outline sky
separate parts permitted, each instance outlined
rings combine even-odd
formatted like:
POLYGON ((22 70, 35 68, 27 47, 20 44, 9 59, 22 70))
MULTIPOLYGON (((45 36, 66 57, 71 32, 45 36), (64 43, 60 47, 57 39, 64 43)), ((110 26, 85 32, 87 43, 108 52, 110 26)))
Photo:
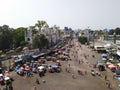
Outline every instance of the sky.
POLYGON ((120 27, 120 0, 0 0, 0 26, 6 24, 13 28, 24 27, 28 27, 35 24, 37 21, 38 20, 45 20, 48 24, 51 27, 55 25, 60 26, 58 27, 63 28, 66 26, 70 27, 75 30, 76 29, 84 29, 89 28, 94 30, 97 29, 113 29, 117 27, 120 27))

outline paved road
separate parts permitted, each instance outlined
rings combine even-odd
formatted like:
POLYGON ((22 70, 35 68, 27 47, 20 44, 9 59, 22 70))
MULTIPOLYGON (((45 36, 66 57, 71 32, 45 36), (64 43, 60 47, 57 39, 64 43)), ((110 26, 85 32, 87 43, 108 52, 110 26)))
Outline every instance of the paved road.
MULTIPOLYGON (((97 53, 98 52, 93 51, 89 48, 86 47, 88 46, 81 45, 77 42, 78 41, 74 39, 72 42, 73 46, 74 45, 71 50, 70 55, 72 59, 73 60, 68 63, 72 62, 71 63, 72 69, 73 67, 75 71, 76 68, 78 70, 79 69, 83 71, 87 70, 89 73, 91 69, 93 69, 92 65, 95 64, 99 59, 102 63, 102 59, 101 54, 97 53), (85 63, 82 63, 82 61, 79 65, 79 59, 81 62, 81 60, 85 63), (95 55, 95 58, 92 57, 92 55, 95 55), (86 58, 83 56, 86 55, 86 58)), ((103 72, 99 72, 102 74, 101 83, 105 83, 107 81, 104 80, 104 76, 107 75, 110 83, 111 83, 113 90, 117 90, 118 83, 117 80, 113 80, 112 75, 113 77, 113 73, 108 69, 105 69, 107 70, 103 72)), ((103 90, 107 90, 105 89, 100 89, 103 90)), ((96 83, 98 82, 94 82, 92 83, 96 83)), ((94 69, 97 70, 99 69, 94 69)))

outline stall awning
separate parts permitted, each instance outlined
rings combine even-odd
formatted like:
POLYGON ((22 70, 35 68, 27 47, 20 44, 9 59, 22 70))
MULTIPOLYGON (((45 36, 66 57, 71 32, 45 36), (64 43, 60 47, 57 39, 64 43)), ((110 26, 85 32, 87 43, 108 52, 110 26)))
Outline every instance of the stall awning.
POLYGON ((120 52, 118 51, 117 50, 117 55, 120 56, 120 52))

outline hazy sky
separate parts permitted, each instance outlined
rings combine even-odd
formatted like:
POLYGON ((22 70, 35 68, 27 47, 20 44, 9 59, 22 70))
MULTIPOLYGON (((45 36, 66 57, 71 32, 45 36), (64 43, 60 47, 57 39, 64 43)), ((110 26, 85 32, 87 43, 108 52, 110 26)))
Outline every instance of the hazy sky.
POLYGON ((0 26, 4 24, 6 24, 10 26, 11 27, 16 28, 21 26, 26 27, 33 25, 38 21, 36 20, 46 20, 50 27, 51 26, 56 25, 60 26, 60 28, 63 28, 65 26, 72 27, 70 28, 76 29, 81 28, 79 29, 84 29, 88 27, 88 26, 92 29, 96 29, 113 28, 120 27, 120 0, 0 0, 0 26))

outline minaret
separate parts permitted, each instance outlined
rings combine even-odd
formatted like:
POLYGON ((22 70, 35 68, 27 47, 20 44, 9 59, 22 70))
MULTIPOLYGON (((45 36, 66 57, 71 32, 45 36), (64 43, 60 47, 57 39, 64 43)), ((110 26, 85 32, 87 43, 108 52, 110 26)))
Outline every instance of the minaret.
POLYGON ((114 31, 113 35, 114 39, 114 44, 116 44, 116 33, 114 31))

